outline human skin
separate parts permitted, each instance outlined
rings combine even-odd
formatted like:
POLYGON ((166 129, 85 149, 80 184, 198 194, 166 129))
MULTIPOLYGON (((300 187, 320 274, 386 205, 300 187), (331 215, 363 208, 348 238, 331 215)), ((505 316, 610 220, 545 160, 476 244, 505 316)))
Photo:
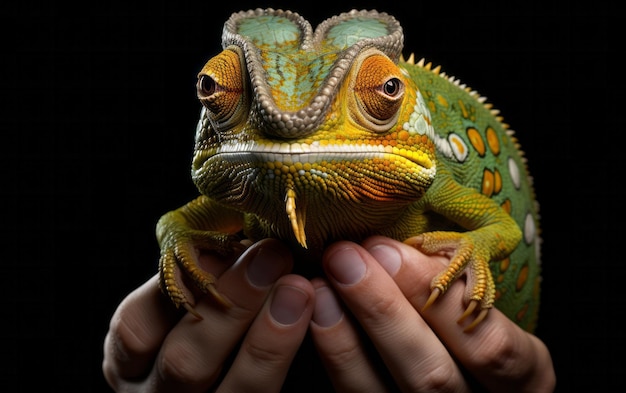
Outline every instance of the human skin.
POLYGON ((388 238, 372 237, 359 244, 343 241, 332 244, 325 252, 322 264, 327 277, 309 279, 291 273, 293 259, 287 247, 276 240, 266 239, 252 245, 241 255, 229 261, 209 255, 201 255, 202 266, 218 276, 217 289, 233 306, 224 308, 197 293, 194 309, 202 316, 202 320, 176 309, 159 290, 156 275, 127 296, 114 313, 104 344, 103 373, 115 392, 144 392, 161 391, 194 392, 212 391, 223 392, 279 392, 293 360, 308 330, 336 392, 435 391, 466 392, 480 386, 491 392, 553 392, 556 380, 550 354, 544 343, 535 336, 521 329, 496 309, 490 310, 488 317, 470 332, 463 332, 464 325, 455 323, 467 306, 463 303, 464 280, 457 280, 448 291, 426 310, 421 310, 430 294, 430 280, 447 262, 446 256, 427 256, 410 246, 388 238), (380 364, 372 361, 372 344, 387 370, 380 372, 380 364))

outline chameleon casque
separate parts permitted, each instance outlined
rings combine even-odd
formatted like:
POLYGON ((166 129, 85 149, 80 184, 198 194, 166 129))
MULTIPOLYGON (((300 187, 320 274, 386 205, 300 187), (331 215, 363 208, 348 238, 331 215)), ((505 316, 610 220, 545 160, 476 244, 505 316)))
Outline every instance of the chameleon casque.
POLYGON ((203 106, 195 137, 191 175, 201 195, 189 203, 162 216, 157 225, 157 237, 162 251, 159 265, 161 290, 177 305, 194 313, 190 292, 182 282, 183 275, 204 292, 224 302, 214 287, 215 277, 200 268, 197 257, 202 249, 226 254, 240 246, 241 237, 254 241, 269 237, 279 238, 291 246, 301 263, 316 263, 326 245, 337 240, 359 241, 376 234, 404 241, 429 254, 444 252, 450 259, 449 266, 432 280, 430 303, 443 294, 452 282, 465 273, 467 284, 465 317, 475 314, 468 330, 480 322, 494 305, 527 331, 535 329, 540 289, 540 247, 538 207, 525 159, 514 134, 482 96, 427 62, 402 57, 403 31, 397 20, 384 12, 355 10, 327 19, 313 31, 311 24, 293 11, 258 9, 233 14, 223 27, 222 52, 209 60, 198 75, 197 94, 203 106))

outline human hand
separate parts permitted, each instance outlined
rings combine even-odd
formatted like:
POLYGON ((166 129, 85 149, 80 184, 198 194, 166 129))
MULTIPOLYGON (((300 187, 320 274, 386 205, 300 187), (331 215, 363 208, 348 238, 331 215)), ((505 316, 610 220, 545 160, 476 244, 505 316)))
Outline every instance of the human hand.
POLYGON ((202 267, 218 276, 217 289, 233 306, 226 309, 197 295, 195 309, 204 319, 199 320, 189 313, 175 309, 170 301, 159 291, 156 275, 124 299, 112 317, 104 345, 103 371, 109 385, 117 392, 144 392, 161 391, 184 392, 224 391, 251 392, 278 392, 309 326, 314 303, 314 289, 309 281, 300 276, 289 274, 293 263, 290 251, 278 241, 266 239, 251 246, 235 262, 205 255, 201 257, 202 267))
POLYGON ((234 303, 234 309, 224 310, 209 302, 200 301, 195 307, 205 318, 201 321, 173 309, 168 299, 161 295, 153 278, 126 298, 115 313, 105 343, 104 373, 111 386, 118 392, 164 390, 197 391, 230 389, 252 391, 278 391, 307 328, 315 295, 315 311, 310 327, 313 338, 337 391, 388 391, 390 380, 404 391, 419 391, 423 387, 450 388, 455 391, 468 391, 471 385, 464 376, 480 382, 491 391, 514 391, 527 389, 552 392, 555 381, 550 355, 541 341, 520 329, 495 309, 472 333, 466 333, 454 322, 465 308, 461 303, 462 281, 452 286, 449 293, 420 315, 417 311, 429 296, 429 280, 445 261, 435 257, 426 257, 413 248, 386 238, 375 237, 367 240, 362 247, 341 241, 328 249, 324 262, 330 280, 314 279, 315 293, 306 279, 293 275, 280 276, 291 270, 290 252, 279 242, 268 240, 257 243, 223 274, 228 265, 216 259, 204 260, 203 267, 219 276, 218 290, 234 303), (380 355, 382 367, 371 360, 374 355, 358 335, 362 327, 380 355), (356 320, 345 317, 338 300, 328 286, 330 281, 356 320), (359 273, 364 275, 353 285, 345 282, 359 273), (278 279, 275 289, 270 292, 271 281, 278 279), (294 290, 296 295, 283 296, 294 290), (240 350, 236 344, 243 339, 240 350))
POLYGON ((551 358, 546 345, 535 336, 524 331, 496 309, 492 309, 485 320, 468 334, 456 321, 465 309, 462 299, 465 285, 463 280, 456 280, 445 294, 425 311, 420 311, 430 295, 430 281, 448 261, 445 257, 426 256, 414 248, 388 238, 372 237, 360 246, 350 242, 337 242, 326 250, 323 263, 329 281, 318 279, 313 281, 316 291, 316 304, 311 325, 312 337, 337 392, 382 392, 394 389, 389 386, 390 378, 403 392, 438 391, 464 392, 477 388, 476 384, 490 392, 553 392, 556 380, 551 358), (380 365, 373 362, 363 337, 359 332, 362 328, 378 353, 386 370, 380 370, 380 365), (344 303, 354 318, 347 318, 339 303, 344 303), (335 298, 335 291, 342 300, 335 298))

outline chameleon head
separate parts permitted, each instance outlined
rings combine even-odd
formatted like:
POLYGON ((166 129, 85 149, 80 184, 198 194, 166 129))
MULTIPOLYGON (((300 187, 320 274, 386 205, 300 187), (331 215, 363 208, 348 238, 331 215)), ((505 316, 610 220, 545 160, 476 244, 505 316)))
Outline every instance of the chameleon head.
POLYGON ((234 13, 224 27, 223 51, 208 61, 198 76, 198 95, 203 107, 197 130, 192 172, 195 183, 202 193, 228 207, 253 215, 261 228, 266 227, 286 238, 290 236, 303 246, 339 239, 359 239, 395 222, 409 204, 419 199, 431 184, 436 170, 434 135, 429 112, 416 86, 397 64, 402 46, 402 29, 393 17, 373 11, 352 11, 324 21, 314 32, 308 22, 295 13, 268 9, 234 13))

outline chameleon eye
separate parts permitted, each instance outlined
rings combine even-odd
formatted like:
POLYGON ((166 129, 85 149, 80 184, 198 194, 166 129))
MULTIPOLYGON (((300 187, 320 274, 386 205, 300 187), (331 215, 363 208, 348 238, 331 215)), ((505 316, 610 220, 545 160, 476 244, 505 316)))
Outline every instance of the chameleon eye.
POLYGON ((199 95, 209 96, 213 94, 216 90, 216 83, 214 79, 207 75, 201 75, 199 78, 197 87, 199 95))
POLYGON ((358 69, 354 74, 351 84, 354 94, 351 98, 350 112, 353 119, 366 128, 380 132, 388 131, 394 125, 399 113, 404 97, 405 86, 401 78, 397 66, 387 57, 378 51, 373 54, 367 52, 358 65, 358 69))
POLYGON ((389 96, 392 97, 396 96, 396 95, 401 93, 402 89, 402 83, 399 79, 394 77, 394 78, 389 79, 383 86, 383 92, 389 96))
POLYGON ((221 131, 228 129, 241 122, 243 116, 247 114, 247 87, 245 79, 245 70, 242 66, 240 55, 236 49, 229 48, 209 60, 198 75, 197 90, 197 95, 200 101, 207 110, 208 117, 216 131, 221 131))

